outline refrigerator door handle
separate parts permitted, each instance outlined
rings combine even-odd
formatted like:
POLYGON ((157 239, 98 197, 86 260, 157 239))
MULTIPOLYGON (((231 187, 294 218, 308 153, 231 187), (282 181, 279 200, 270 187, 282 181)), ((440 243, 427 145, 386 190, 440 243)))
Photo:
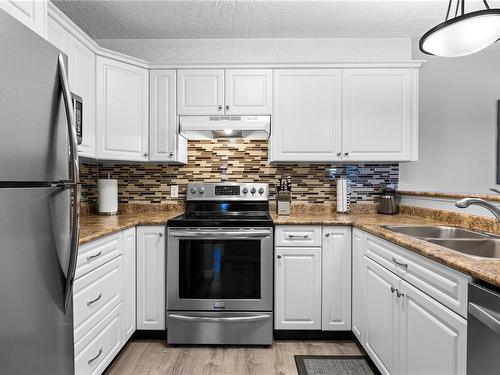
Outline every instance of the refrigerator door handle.
POLYGON ((70 255, 64 297, 64 311, 67 313, 73 290, 73 284, 76 270, 77 258, 79 244, 80 202, 81 198, 80 194, 79 177, 79 163, 75 122, 72 106, 71 95, 67 78, 67 71, 65 65, 63 56, 60 53, 58 59, 59 70, 59 75, 65 107, 68 128, 69 142, 69 152, 72 171, 72 184, 73 195, 71 223, 71 234, 70 255))

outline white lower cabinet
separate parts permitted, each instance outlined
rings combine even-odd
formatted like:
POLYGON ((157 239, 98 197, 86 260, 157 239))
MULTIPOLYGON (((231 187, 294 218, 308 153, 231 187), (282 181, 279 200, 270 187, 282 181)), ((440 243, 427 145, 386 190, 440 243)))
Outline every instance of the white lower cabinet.
POLYGON ((79 250, 76 277, 73 290, 74 336, 75 346, 75 375, 102 374, 136 329, 136 299, 135 295, 136 271, 136 240, 134 227, 82 245, 79 250))
POLYGON ((347 331, 351 330, 351 228, 347 226, 276 226, 275 234, 275 330, 310 330, 347 331))
POLYGON ((417 289, 405 281, 401 281, 400 292, 405 296, 401 298, 400 337, 399 355, 400 365, 398 373, 402 375, 423 374, 466 374, 466 346, 467 324, 466 320, 448 309, 441 304, 417 289))
POLYGON ((361 343, 364 339, 363 335, 364 331, 363 325, 364 323, 364 313, 365 315, 364 306, 365 297, 364 288, 364 259, 363 248, 366 237, 363 231, 356 228, 352 229, 352 312, 352 331, 361 343))
POLYGON ((382 374, 396 374, 395 367, 396 358, 394 352, 396 348, 398 321, 399 316, 398 311, 398 305, 399 301, 395 296, 393 291, 398 285, 398 277, 368 258, 365 258, 365 279, 366 293, 365 298, 366 320, 365 349, 382 374))
POLYGON ((124 270, 124 276, 123 281, 125 302, 124 300, 124 340, 127 341, 136 330, 136 229, 133 227, 122 232, 122 242, 124 270))
POLYGON ((280 247, 275 250, 276 255, 275 268, 275 329, 302 330, 321 329, 321 247, 313 248, 306 247, 298 248, 285 248, 280 247))
POLYGON ((336 330, 347 331, 351 330, 351 227, 333 226, 331 227, 323 227, 322 258, 322 330, 336 330))
POLYGON ((148 330, 162 330, 166 329, 165 320, 166 311, 165 306, 165 255, 166 251, 165 236, 165 226, 139 226, 137 229, 137 329, 148 330))
MULTIPOLYGON (((432 296, 410 283, 410 281, 420 285, 415 279, 418 258, 411 260, 399 276, 385 266, 391 264, 383 260, 393 255, 398 260, 414 255, 405 253, 406 250, 391 244, 386 245, 376 237, 355 229, 353 236, 353 330, 367 352, 382 374, 421 375, 457 375, 466 373, 466 350, 467 320, 444 304, 448 300, 436 298, 431 289, 432 296), (374 247, 369 244, 377 242, 380 249, 373 253, 374 247), (383 257, 379 254, 388 255, 383 257), (384 266, 379 263, 380 259, 384 266)), ((428 264, 427 281, 436 287, 449 286, 448 279, 458 278, 455 292, 458 297, 458 306, 462 305, 466 299, 466 292, 459 289, 466 289, 468 276, 462 274, 437 264, 428 264), (439 273, 433 273, 439 269, 439 273)))

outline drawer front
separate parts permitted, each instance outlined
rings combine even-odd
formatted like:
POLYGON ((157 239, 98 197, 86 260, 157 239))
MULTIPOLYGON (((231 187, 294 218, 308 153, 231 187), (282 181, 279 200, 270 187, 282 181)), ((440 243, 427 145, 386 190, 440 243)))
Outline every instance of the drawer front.
POLYGON ((122 312, 123 304, 119 304, 107 315, 79 342, 75 346, 75 374, 80 375, 101 374, 111 362, 123 345, 122 329, 121 331, 123 317, 122 312))
POLYGON ((424 257, 384 240, 372 235, 367 235, 366 255, 370 258, 396 274, 425 293, 457 313, 463 317, 467 317, 467 287, 472 278, 464 274, 424 257))
POLYGON ((74 286, 73 302, 74 308, 74 338, 76 342, 117 305, 121 302, 123 297, 122 288, 122 274, 123 270, 122 263, 122 255, 95 270, 83 276, 75 281, 74 286))
POLYGON ((80 246, 77 259, 77 265, 75 277, 76 279, 116 257, 122 253, 120 246, 121 233, 117 233, 80 246))
POLYGON ((320 226, 277 226, 275 229, 275 246, 304 247, 321 247, 321 235, 322 231, 320 226))

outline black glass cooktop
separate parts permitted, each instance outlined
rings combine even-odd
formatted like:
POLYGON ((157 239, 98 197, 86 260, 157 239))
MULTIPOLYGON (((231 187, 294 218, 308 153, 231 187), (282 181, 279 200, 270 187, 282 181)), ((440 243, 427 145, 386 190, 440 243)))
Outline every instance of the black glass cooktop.
POLYGON ((268 227, 273 225, 272 220, 269 214, 268 206, 268 202, 239 202, 222 201, 218 202, 186 202, 186 213, 169 220, 167 225, 174 227, 209 227, 228 226, 235 227, 239 226, 244 227, 268 227))

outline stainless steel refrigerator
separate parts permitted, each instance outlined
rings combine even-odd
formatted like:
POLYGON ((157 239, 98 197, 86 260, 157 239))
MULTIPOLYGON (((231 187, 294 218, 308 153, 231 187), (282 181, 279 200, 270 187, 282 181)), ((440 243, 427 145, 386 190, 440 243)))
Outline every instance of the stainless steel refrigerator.
POLYGON ((0 9, 0 374, 74 374, 72 290, 79 236, 79 207, 80 201, 77 147, 73 115, 65 65, 67 60, 57 49, 0 9))

